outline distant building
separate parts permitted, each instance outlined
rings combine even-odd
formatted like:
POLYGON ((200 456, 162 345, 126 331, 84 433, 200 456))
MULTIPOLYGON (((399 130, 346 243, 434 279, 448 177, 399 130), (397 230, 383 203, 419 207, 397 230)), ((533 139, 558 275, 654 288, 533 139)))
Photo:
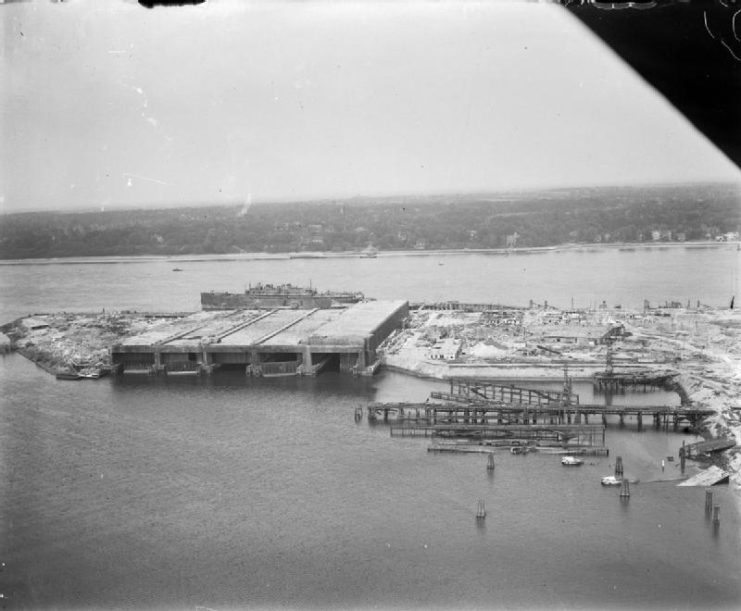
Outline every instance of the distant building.
POLYGON ((36 330, 40 329, 49 328, 50 325, 45 321, 37 318, 29 317, 22 321, 23 326, 30 330, 36 330))
POLYGON ((623 337, 625 328, 621 325, 564 325, 553 328, 545 329, 540 333, 540 337, 543 342, 574 345, 579 346, 593 346, 603 344, 612 338, 623 337))
POLYGON ((461 340, 451 338, 447 338, 437 343, 431 348, 430 357, 437 360, 455 360, 460 356, 462 345, 461 340))

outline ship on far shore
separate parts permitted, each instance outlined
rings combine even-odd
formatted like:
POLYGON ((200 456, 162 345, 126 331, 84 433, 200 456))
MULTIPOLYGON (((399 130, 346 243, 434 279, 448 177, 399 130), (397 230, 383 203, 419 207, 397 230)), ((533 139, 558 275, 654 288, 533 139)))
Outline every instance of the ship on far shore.
POLYGON ((278 285, 258 283, 250 286, 242 293, 218 292, 201 292, 201 306, 203 310, 259 309, 278 308, 316 308, 323 309, 361 302, 366 298, 362 292, 346 292, 328 291, 320 292, 312 287, 300 287, 289 284, 278 285))

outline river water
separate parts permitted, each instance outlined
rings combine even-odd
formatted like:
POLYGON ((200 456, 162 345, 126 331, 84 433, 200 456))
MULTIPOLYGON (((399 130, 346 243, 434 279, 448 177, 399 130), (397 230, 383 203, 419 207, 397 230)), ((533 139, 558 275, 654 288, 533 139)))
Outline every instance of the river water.
MULTIPOLYGON (((326 373, 316 378, 252 379, 231 371, 204 378, 115 378, 81 382, 59 382, 18 355, 0 359, 0 543, 5 566, 0 581, 7 608, 262 608, 266 607, 495 608, 658 608, 734 607, 741 603, 741 522, 738 491, 732 485, 713 488, 722 518, 717 532, 704 515, 704 488, 677 488, 678 461, 660 463, 690 437, 611 423, 606 434, 611 456, 590 459, 579 469, 563 469, 557 456, 497 454, 494 474, 487 474, 485 455, 439 455, 426 452, 429 440, 390 438, 387 427, 353 420, 354 409, 370 401, 421 400, 443 384, 388 372, 366 380, 326 373), (639 479, 628 502, 620 501, 617 489, 600 487, 600 477, 611 473, 616 455, 623 456, 628 477, 639 479), (485 499, 488 515, 482 525, 474 519, 478 499, 485 499)), ((645 251, 556 252, 503 256, 476 254, 381 256, 376 259, 154 260, 0 265, 1 321, 40 311, 113 309, 196 310, 201 289, 239 290, 249 282, 312 284, 320 288, 361 290, 374 298, 447 299, 525 304, 529 299, 561 306, 620 303, 626 307, 673 300, 725 305, 738 286, 739 254, 733 248, 675 249, 645 251)), ((617 400, 659 402, 674 398, 650 393, 617 400)), ((577 386, 586 401, 592 388, 577 386)))

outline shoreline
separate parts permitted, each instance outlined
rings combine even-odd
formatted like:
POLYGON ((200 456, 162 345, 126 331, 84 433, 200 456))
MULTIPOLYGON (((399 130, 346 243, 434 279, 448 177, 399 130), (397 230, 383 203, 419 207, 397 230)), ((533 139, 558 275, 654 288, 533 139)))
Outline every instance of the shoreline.
POLYGON ((46 258, 11 259, 0 259, 0 266, 45 265, 113 264, 139 263, 160 261, 176 263, 210 261, 288 260, 314 260, 352 258, 365 259, 386 258, 402 256, 420 256, 465 255, 476 254, 498 256, 508 256, 522 254, 539 254, 555 252, 591 252, 612 251, 663 250, 683 248, 688 250, 713 249, 730 249, 735 245, 737 249, 741 248, 741 242, 695 241, 684 242, 652 242, 574 243, 536 247, 496 248, 395 250, 378 251, 373 257, 361 251, 342 251, 338 252, 310 251, 271 253, 262 252, 191 255, 152 255, 78 256, 46 258))

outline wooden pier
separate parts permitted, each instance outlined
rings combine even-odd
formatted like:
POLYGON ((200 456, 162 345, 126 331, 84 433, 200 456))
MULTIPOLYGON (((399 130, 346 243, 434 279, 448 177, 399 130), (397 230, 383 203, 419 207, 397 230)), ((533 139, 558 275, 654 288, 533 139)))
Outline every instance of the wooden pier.
MULTIPOLYGON (((453 397, 457 400, 481 400, 533 405, 547 405, 564 402, 564 392, 517 387, 513 385, 504 385, 484 380, 476 380, 461 378, 451 378, 450 383, 450 391, 445 398, 453 397)), ((579 399, 577 394, 571 393, 569 388, 567 400, 571 403, 578 403, 579 399)), ((432 393, 441 395, 444 393, 432 393)))
POLYGON ((618 392, 628 388, 642 388, 644 392, 650 389, 673 389, 672 383, 677 374, 674 372, 656 372, 650 371, 628 372, 614 372, 609 370, 593 374, 593 383, 595 390, 603 392, 618 392))
POLYGON ((641 429, 645 420, 652 421, 655 427, 668 429, 671 424, 676 430, 681 422, 686 422, 692 427, 696 427, 703 418, 713 414, 712 410, 695 408, 683 399, 680 406, 656 405, 609 405, 580 403, 578 395, 572 392, 571 381, 565 369, 563 390, 556 391, 527 388, 498 384, 488 380, 451 378, 449 392, 433 391, 426 403, 373 403, 368 408, 368 421, 424 423, 430 425, 441 424, 512 425, 524 424, 533 425, 556 425, 589 424, 590 418, 599 418, 603 426, 607 425, 607 416, 617 416, 621 425, 625 424, 625 418, 634 418, 641 429))
POLYGON ((707 441, 698 442, 684 446, 680 451, 680 459, 683 453, 686 458, 691 459, 695 459, 704 455, 709 455, 715 452, 720 452, 735 447, 736 445, 735 439, 725 438, 720 438, 707 441))
POLYGON ((368 423, 372 424, 380 422, 391 424, 391 436, 459 439, 485 446, 552 448, 569 449, 570 453, 607 452, 604 443, 608 416, 617 416, 622 427, 626 417, 634 417, 640 430, 646 417, 656 428, 674 426, 685 421, 694 427, 706 416, 713 414, 712 410, 698 409, 684 403, 679 406, 655 405, 627 405, 623 406, 580 403, 578 396, 571 392, 571 381, 565 371, 563 390, 559 392, 497 384, 487 380, 455 379, 450 380, 450 392, 433 392, 425 403, 371 403, 367 408, 368 423))
POLYGON ((507 446, 527 444, 557 447, 568 445, 579 447, 604 446, 605 436, 605 428, 600 425, 493 425, 439 424, 435 425, 419 424, 408 424, 391 427, 391 436, 406 437, 462 438, 479 441, 488 440, 500 440, 507 446))
POLYGON ((367 408, 369 422, 399 423, 410 422, 425 424, 523 425, 589 424, 591 419, 607 426, 607 416, 617 416, 622 426, 627 418, 634 418, 640 428, 650 421, 657 428, 678 427, 683 421, 695 427, 703 418, 713 414, 713 410, 672 406, 653 405, 643 406, 624 406, 592 404, 580 404, 567 406, 555 404, 532 405, 528 404, 472 401, 451 403, 370 403, 367 408))
MULTIPOLYGON (((507 450, 521 446, 514 446, 509 443, 495 440, 490 442, 478 443, 463 441, 435 441, 427 448, 428 452, 439 453, 473 453, 488 454, 491 458, 494 450, 507 450)), ((541 453, 580 456, 609 456, 609 449, 601 446, 585 446, 579 447, 569 446, 565 448, 561 446, 546 446, 542 445, 534 446, 526 446, 527 453, 535 451, 541 453)))

